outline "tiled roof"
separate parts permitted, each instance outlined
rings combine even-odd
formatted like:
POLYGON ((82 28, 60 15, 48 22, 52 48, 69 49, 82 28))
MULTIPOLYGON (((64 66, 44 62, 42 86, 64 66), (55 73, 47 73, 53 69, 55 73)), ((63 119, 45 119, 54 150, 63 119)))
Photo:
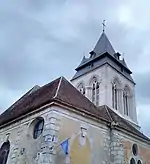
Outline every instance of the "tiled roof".
POLYGON ((55 102, 65 104, 71 106, 77 111, 94 118, 98 120, 100 120, 108 124, 112 124, 110 123, 115 122, 119 123, 116 126, 119 128, 127 130, 127 131, 136 135, 146 140, 150 141, 146 136, 136 129, 126 121, 106 106, 102 106, 98 108, 89 100, 84 96, 69 82, 63 77, 61 77, 44 86, 37 89, 33 92, 30 92, 30 94, 24 94, 27 96, 23 96, 22 99, 13 105, 0 115, 0 126, 2 126, 5 124, 9 123, 9 122, 19 118, 24 115, 34 111, 40 107, 47 104, 51 102, 55 102))
POLYGON ((107 109, 111 118, 113 121, 113 122, 117 123, 117 127, 120 127, 118 128, 123 129, 131 133, 147 140, 150 141, 150 139, 142 133, 137 129, 134 127, 128 122, 113 111, 108 107, 106 106, 107 109))
MULTIPOLYGON (((31 93, 27 96, 23 96, 23 98, 18 101, 18 102, 14 104, 3 113, 0 116, 0 126, 14 120, 15 119, 19 118, 19 117, 31 112, 45 104, 53 98, 56 92, 60 79, 60 78, 44 86, 39 88, 39 89, 31 93)), ((26 93, 25 95, 27 95, 26 93)))

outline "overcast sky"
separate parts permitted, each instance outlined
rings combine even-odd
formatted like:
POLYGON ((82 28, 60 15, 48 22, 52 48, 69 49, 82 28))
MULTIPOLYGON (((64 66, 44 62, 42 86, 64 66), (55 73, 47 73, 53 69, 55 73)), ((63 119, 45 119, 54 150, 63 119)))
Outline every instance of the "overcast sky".
POLYGON ((150 86, 149 88, 150 80, 150 13, 149 7, 150 5, 150 1, 146 0, 127 0, 123 1, 117 0, 109 1, 111 0, 4 0, 6 1, 0 0, 0 92, 0 102, 1 112, 5 110, 8 107, 22 95, 35 85, 43 85, 62 75, 69 79, 73 76, 75 72, 74 69, 80 62, 83 56, 84 55, 88 56, 88 52, 92 50, 102 32, 102 27, 101 23, 103 19, 106 19, 106 33, 116 51, 124 54, 127 63, 129 67, 133 72, 133 76, 137 84, 136 89, 137 106, 139 122, 144 132, 150 136, 150 86))

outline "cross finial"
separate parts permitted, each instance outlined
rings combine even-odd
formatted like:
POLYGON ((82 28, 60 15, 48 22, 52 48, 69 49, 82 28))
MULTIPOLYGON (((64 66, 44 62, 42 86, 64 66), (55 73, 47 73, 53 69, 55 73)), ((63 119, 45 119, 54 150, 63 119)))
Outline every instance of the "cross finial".
POLYGON ((106 24, 105 26, 105 21, 104 19, 102 23, 103 27, 103 34, 105 31, 106 24))

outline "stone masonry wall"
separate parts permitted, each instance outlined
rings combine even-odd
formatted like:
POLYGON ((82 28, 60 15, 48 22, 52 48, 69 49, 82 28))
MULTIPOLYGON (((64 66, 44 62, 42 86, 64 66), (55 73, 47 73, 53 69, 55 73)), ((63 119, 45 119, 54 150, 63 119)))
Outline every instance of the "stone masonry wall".
POLYGON ((50 150, 53 145, 57 144, 59 127, 59 120, 53 113, 49 107, 48 109, 42 111, 26 118, 7 127, 0 129, 0 147, 8 138, 10 142, 10 151, 7 164, 35 164, 43 164, 52 163, 51 150, 50 150), (37 117, 43 117, 45 122, 44 127, 43 133, 39 138, 35 139, 33 139, 33 135, 32 137, 33 132, 30 132, 30 127, 32 123, 37 117))
POLYGON ((111 130, 110 133, 111 137, 110 138, 110 156, 111 164, 123 164, 124 158, 123 150, 122 139, 118 133, 117 133, 113 130, 111 130))
POLYGON ((70 155, 68 158, 68 162, 72 162, 71 164, 77 161, 79 164, 85 161, 90 164, 92 161, 92 164, 97 164, 101 162, 103 164, 110 164, 110 152, 109 150, 110 140, 107 127, 101 124, 99 124, 91 120, 87 119, 72 112, 71 113, 64 109, 56 107, 51 107, 53 108, 48 108, 40 112, 23 119, 11 125, 4 128, 0 129, 0 146, 8 139, 10 142, 10 152, 8 158, 7 164, 56 164, 54 163, 61 164, 66 164, 66 159, 64 153, 61 148, 60 144, 66 137, 70 137, 69 143, 70 155), (38 139, 33 139, 32 124, 34 120, 39 117, 44 118, 44 129, 42 134, 38 139), (86 137, 81 137, 81 127, 85 128, 84 131, 86 137), (81 149, 78 147, 80 145, 81 149))

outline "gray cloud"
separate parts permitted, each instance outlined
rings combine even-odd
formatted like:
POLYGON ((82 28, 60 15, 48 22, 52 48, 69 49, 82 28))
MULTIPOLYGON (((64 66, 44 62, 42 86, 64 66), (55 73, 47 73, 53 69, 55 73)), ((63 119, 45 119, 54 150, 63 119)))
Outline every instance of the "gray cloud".
POLYGON ((137 83, 136 88, 137 95, 138 101, 139 104, 143 103, 144 104, 150 104, 150 86, 149 88, 150 80, 150 72, 145 72, 147 73, 143 73, 137 74, 135 75, 135 79, 137 83))
POLYGON ((140 123, 149 136, 150 134, 147 124, 149 120, 146 116, 150 105, 149 99, 150 97, 147 87, 150 81, 149 74, 150 70, 149 63, 150 58, 149 54, 150 40, 150 29, 148 28, 150 24, 149 15, 149 1, 132 1, 121 1, 115 0, 111 4, 109 0, 42 0, 8 0, 2 1, 0 0, 0 80, 0 103, 1 111, 10 105, 16 100, 25 92, 36 84, 42 85, 61 75, 66 76, 69 80, 74 73, 75 67, 79 64, 82 57, 84 55, 88 56, 88 52, 92 50, 102 31, 101 24, 102 20, 106 18, 106 32, 112 44, 116 50, 124 54, 126 60, 128 65, 132 71, 137 84, 136 89, 137 96, 138 114, 140 123))

